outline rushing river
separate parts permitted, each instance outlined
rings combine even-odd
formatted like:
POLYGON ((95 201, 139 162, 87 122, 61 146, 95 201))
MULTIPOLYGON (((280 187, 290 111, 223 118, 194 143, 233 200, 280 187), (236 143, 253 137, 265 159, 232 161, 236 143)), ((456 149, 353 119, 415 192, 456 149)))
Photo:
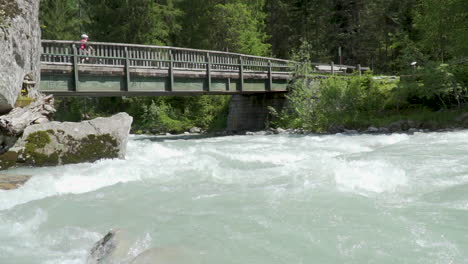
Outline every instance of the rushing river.
POLYGON ((343 135, 313 136, 272 135, 268 136, 237 136, 190 139, 131 136, 126 160, 102 160, 94 163, 35 169, 16 169, 7 173, 35 175, 20 189, 0 192, 0 264, 42 263, 85 263, 90 247, 110 229, 118 228, 128 233, 129 256, 134 256, 146 249, 156 247, 187 255, 196 263, 222 264, 229 263, 247 264, 364 263, 459 264, 468 262, 468 130, 458 132, 347 136, 343 135))

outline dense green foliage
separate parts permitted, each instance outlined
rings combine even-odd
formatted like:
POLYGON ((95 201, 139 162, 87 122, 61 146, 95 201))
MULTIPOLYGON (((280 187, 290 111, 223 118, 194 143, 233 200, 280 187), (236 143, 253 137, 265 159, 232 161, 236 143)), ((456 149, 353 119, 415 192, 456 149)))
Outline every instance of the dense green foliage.
POLYGON ((125 111, 134 117, 134 122, 131 130, 136 133, 146 133, 167 132, 180 133, 188 130, 193 127, 198 127, 204 130, 222 130, 225 126, 228 108, 229 96, 200 96, 198 97, 139 97, 117 98, 62 98, 57 100, 59 110, 54 117, 57 120, 80 121, 84 119, 94 118, 100 116, 109 116, 118 112, 125 111))
MULTIPOLYGON (((401 82, 383 83, 369 76, 346 79, 335 78, 310 85, 299 79, 294 83, 290 98, 297 111, 289 110, 291 121, 322 129, 328 125, 335 123, 351 125, 365 117, 369 119, 386 111, 404 111, 417 108, 435 110, 460 107, 467 102, 468 6, 465 0, 336 0, 330 1, 312 0, 67 0, 41 0, 41 20, 44 39, 78 39, 80 33, 88 33, 91 41, 101 41, 169 45, 184 47, 219 50, 257 55, 271 55, 276 57, 303 61, 326 62, 332 61, 344 64, 370 66, 374 73, 402 75, 401 82), (414 61, 418 65, 410 66, 414 61)), ((117 98, 85 99, 90 107, 83 107, 83 99, 63 99, 60 105, 71 111, 65 117, 62 113, 59 119, 80 119, 84 116, 106 115, 119 111, 127 111, 134 115, 136 129, 144 130, 181 131, 193 126, 199 126, 204 128, 223 127, 222 113, 226 113, 227 97, 212 98, 202 97, 188 98, 117 98)))
POLYGON ((62 39, 73 40, 80 36, 80 32, 82 27, 82 23, 86 21, 81 15, 82 13, 80 9, 79 2, 74 0, 41 0, 40 14, 41 26, 43 39, 62 39))
POLYGON ((268 17, 267 32, 271 35, 270 42, 274 54, 286 57, 292 56, 292 51, 300 47, 302 42, 306 41, 311 44, 307 51, 314 62, 322 62, 332 61, 353 65, 359 64, 371 66, 374 72, 397 74, 409 68, 411 62, 416 61, 422 66, 427 60, 445 62, 467 58, 468 24, 468 6, 464 0, 450 0, 446 1, 434 0, 356 0, 352 1, 344 0, 325 1, 315 0, 270 0, 266 6, 268 17), (342 53, 341 60, 339 56, 340 46, 342 53))
POLYGON ((327 78, 309 74, 311 64, 305 61, 298 69, 296 73, 297 76, 291 87, 291 91, 288 95, 289 103, 285 109, 279 113, 272 111, 276 118, 274 123, 278 126, 293 128, 302 128, 317 131, 334 131, 334 128, 365 129, 370 126, 386 126, 395 121, 411 119, 424 127, 432 126, 439 127, 451 122, 453 126, 456 116, 467 111, 468 91, 466 84, 462 84, 466 75, 457 75, 460 68, 459 66, 451 67, 445 64, 431 63, 427 67, 414 70, 413 75, 403 76, 401 80, 387 77, 378 77, 371 74, 348 76, 331 76, 327 78))

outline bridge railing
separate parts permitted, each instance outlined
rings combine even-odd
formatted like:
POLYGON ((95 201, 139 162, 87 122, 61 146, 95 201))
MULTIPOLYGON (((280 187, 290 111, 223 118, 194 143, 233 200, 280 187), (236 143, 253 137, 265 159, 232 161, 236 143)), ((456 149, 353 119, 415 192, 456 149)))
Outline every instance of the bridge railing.
POLYGON ((223 52, 171 47, 111 43, 87 42, 88 49, 84 50, 80 49, 80 42, 68 41, 42 40, 41 63, 56 63, 73 64, 76 57, 78 64, 89 64, 113 66, 147 67, 151 68, 168 69, 171 67, 175 69, 194 70, 206 70, 209 64, 210 69, 214 71, 261 71, 266 72, 271 71, 289 73, 295 68, 291 61, 278 59, 223 52))
MULTIPOLYGON (((42 40, 42 49, 41 62, 55 64, 88 64, 119 67, 134 68, 175 69, 193 71, 236 71, 240 73, 247 72, 280 73, 288 74, 292 72, 297 64, 296 62, 286 60, 224 52, 172 47, 114 43, 92 42, 87 43, 89 48, 85 50, 80 49, 80 42, 76 41, 68 41, 42 40)), ((314 72, 321 74, 325 73, 334 74, 349 74, 356 71, 359 72, 370 70, 367 67, 343 65, 336 65, 333 62, 329 63, 313 63, 314 67, 314 72)))

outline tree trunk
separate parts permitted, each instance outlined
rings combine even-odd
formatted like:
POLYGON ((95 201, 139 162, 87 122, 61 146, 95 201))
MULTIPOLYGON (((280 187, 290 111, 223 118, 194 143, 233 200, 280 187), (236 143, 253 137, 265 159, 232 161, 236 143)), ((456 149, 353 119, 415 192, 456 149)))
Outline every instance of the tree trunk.
POLYGON ((26 127, 33 124, 37 124, 47 122, 49 122, 49 117, 56 111, 54 107, 54 100, 52 95, 47 96, 42 96, 38 98, 28 106, 15 108, 7 114, 0 117, 0 130, 3 135, 8 136, 15 136, 17 137, 21 135, 26 127))

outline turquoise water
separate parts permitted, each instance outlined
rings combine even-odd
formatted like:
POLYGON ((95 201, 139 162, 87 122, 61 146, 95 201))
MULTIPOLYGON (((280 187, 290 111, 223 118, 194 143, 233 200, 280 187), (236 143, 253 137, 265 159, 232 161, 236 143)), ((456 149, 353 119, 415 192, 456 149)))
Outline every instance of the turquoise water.
POLYGON ((49 168, 12 170, 11 173, 35 175, 30 181, 18 190, 0 192, 0 263, 85 263, 90 247, 110 229, 117 228, 127 232, 128 259, 149 248, 169 249, 190 256, 194 263, 405 263, 468 263, 468 130, 458 132, 347 136, 343 135, 313 136, 274 135, 268 136, 237 136, 197 139, 163 138, 132 136, 129 142, 127 160, 105 160, 92 163, 49 168))

